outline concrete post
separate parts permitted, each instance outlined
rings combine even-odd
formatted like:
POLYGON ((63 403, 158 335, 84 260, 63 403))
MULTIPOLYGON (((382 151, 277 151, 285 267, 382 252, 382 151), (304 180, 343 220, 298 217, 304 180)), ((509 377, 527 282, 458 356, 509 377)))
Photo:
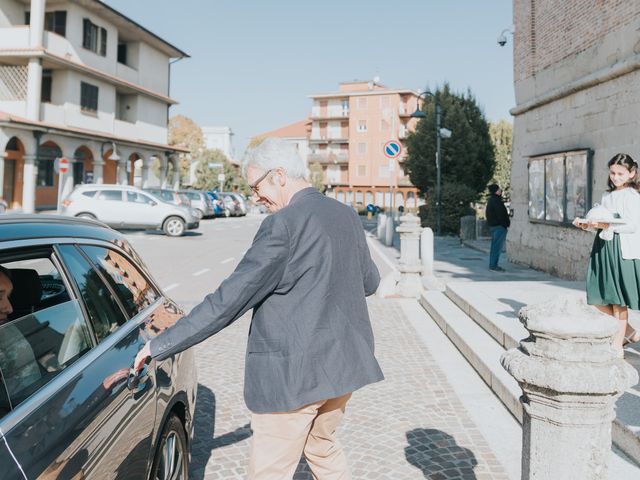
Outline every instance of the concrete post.
MULTIPOLYGON (((40 121, 40 106, 43 68, 41 58, 32 58, 28 60, 27 81, 26 116, 31 120, 40 121)), ((30 21, 29 40, 30 48, 35 49, 42 48, 43 44, 45 9, 45 0, 31 0, 30 11, 30 21)))
POLYGON ((175 154, 171 156, 171 160, 173 165, 173 189, 177 191, 180 187, 180 168, 179 155, 175 154))
POLYGON ((168 162, 166 156, 164 158, 160 157, 159 156, 161 163, 160 176, 159 181, 160 179, 161 188, 166 188, 167 184, 167 174, 168 162))
POLYGON ((387 219, 386 215, 385 215, 378 213, 377 216, 377 236, 378 240, 382 241, 384 237, 386 229, 386 223, 387 219))
POLYGON ((421 232, 420 219, 411 213, 400 217, 401 224, 397 228, 401 240, 400 256, 398 267, 401 275, 400 280, 397 285, 397 294, 404 297, 409 297, 418 298, 422 290, 422 283, 420 275, 422 268, 419 257, 419 247, 421 232))
POLYGON ((104 184, 104 161, 99 159, 95 159, 93 163, 93 183, 98 184, 104 184))
POLYGON ((630 365, 617 357, 612 345, 612 339, 617 328, 615 322, 608 316, 587 305, 584 299, 569 296, 556 298, 543 304, 526 307, 520 310, 520 320, 530 333, 530 337, 520 342, 520 346, 503 354, 501 361, 503 366, 518 382, 523 392, 521 400, 524 409, 523 430, 522 480, 603 480, 608 478, 608 461, 611 450, 611 433, 615 402, 622 392, 638 382, 638 374, 630 365))
POLYGON ((35 208, 36 182, 37 168, 35 162, 35 155, 24 155, 23 180, 23 189, 22 208, 24 213, 35 213, 35 208))
POLYGON ((389 213, 385 226, 384 241, 385 246, 393 246, 393 238, 395 223, 392 213, 389 213))
POLYGON ((126 159, 121 158, 118 162, 117 167, 117 183, 120 185, 128 185, 129 181, 128 180, 127 164, 129 160, 125 158, 126 159))
POLYGON ((427 276, 433 276, 434 250, 434 237, 433 230, 428 227, 422 229, 420 240, 420 256, 422 264, 422 275, 427 276))

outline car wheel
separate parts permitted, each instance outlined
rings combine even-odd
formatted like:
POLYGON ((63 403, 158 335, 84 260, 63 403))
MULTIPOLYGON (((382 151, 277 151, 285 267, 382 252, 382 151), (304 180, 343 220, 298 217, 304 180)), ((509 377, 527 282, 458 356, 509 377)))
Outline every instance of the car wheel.
POLYGON ((96 216, 92 214, 87 212, 82 212, 84 213, 77 214, 76 217, 80 218, 84 218, 89 219, 96 220, 96 216))
POLYGON ((188 480, 188 462, 187 441, 183 426, 179 419, 176 415, 172 414, 167 421, 160 437, 153 461, 150 479, 155 480, 188 480))
POLYGON ((165 222, 163 228, 164 232, 169 236, 173 237, 177 237, 183 235, 185 230, 185 222, 181 218, 173 216, 168 218, 165 222))
POLYGON ((195 209, 198 217, 201 219, 204 218, 204 213, 203 211, 199 209, 195 209))
POLYGON ((231 213, 229 209, 225 209, 224 214, 225 217, 230 217, 231 215, 231 213))

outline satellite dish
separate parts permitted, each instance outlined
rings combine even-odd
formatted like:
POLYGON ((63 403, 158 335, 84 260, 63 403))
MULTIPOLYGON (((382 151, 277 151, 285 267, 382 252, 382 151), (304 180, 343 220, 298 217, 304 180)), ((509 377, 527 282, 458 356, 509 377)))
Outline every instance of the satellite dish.
POLYGON ((380 77, 376 75, 373 79, 374 84, 379 84, 380 81, 380 77))

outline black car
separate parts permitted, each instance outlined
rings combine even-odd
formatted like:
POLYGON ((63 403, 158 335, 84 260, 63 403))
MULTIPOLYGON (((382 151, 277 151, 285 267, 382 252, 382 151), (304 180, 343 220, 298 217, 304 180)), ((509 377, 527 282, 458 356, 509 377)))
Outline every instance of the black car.
POLYGON ((175 323, 182 315, 180 308, 162 293, 138 256, 123 236, 96 221, 43 215, 0 216, 0 394, 0 480, 89 478, 143 480, 160 478, 187 479, 197 384, 193 352, 187 351, 160 362, 153 361, 137 375, 131 368, 136 354, 146 340, 175 323))

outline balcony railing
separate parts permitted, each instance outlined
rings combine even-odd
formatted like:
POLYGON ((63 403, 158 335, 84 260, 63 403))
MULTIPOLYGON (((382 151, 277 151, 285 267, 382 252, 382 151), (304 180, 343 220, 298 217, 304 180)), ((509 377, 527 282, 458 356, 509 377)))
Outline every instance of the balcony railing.
POLYGON ((311 143, 348 143, 349 141, 348 137, 337 136, 333 136, 314 134, 312 133, 310 140, 311 143))
POLYGON ((308 155, 308 159, 309 163, 333 164, 341 164, 348 163, 349 158, 347 153, 332 153, 312 153, 308 155))
POLYGON ((10 27, 0 28, 0 45, 2 46, 2 50, 20 50, 29 48, 29 26, 20 26, 18 27, 10 27))
POLYGON ((322 110, 313 108, 312 111, 312 119, 348 119, 349 115, 349 109, 330 109, 322 110))

